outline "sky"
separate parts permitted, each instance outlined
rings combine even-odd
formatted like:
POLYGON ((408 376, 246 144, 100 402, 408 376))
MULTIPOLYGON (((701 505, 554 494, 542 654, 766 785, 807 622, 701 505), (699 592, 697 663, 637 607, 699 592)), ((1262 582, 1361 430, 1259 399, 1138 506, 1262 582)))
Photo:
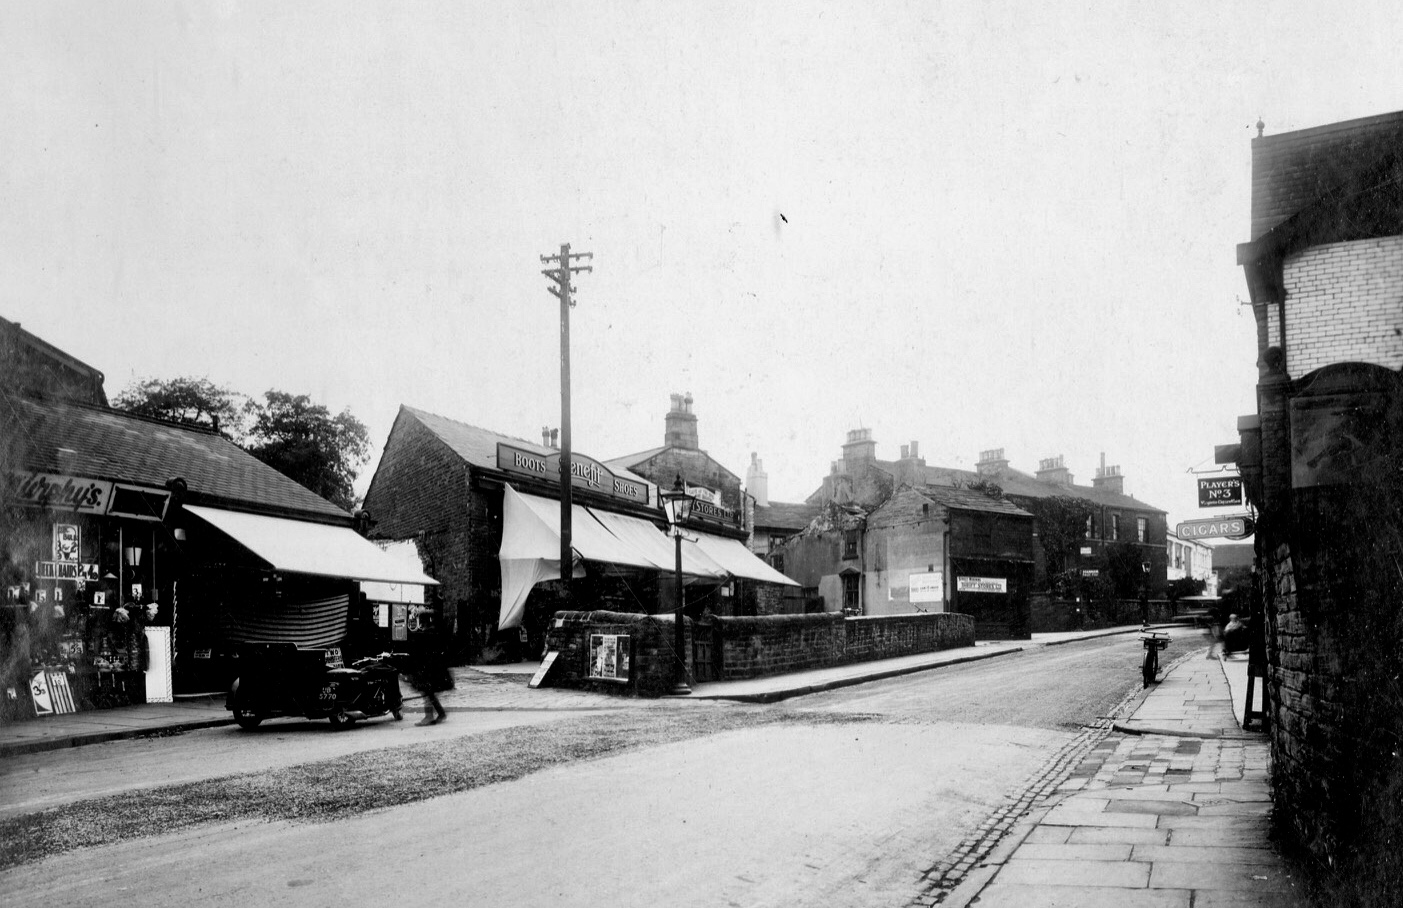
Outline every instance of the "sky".
POLYGON ((692 393, 702 448, 743 479, 753 452, 764 462, 771 500, 800 501, 817 488, 851 429, 869 428, 884 460, 915 440, 928 464, 972 470, 980 451, 1000 447, 1017 470, 1061 454, 1077 482, 1089 484, 1101 459, 1121 467, 1127 492, 1181 520, 1222 514, 1197 508, 1195 471, 1214 471, 1214 445, 1237 442, 1236 417, 1255 412, 1256 333, 1234 247, 1249 238, 1251 145, 1259 118, 1269 135, 1403 109, 1397 45, 1403 10, 1394 0, 1328 3, 767 2, 76 3, 12 0, 0 6, 0 314, 104 372, 109 397, 143 377, 199 376, 242 393, 297 392, 367 424, 375 453, 356 484, 364 492, 401 403, 530 441, 561 421, 559 305, 541 271, 563 243, 592 254, 570 313, 573 450, 603 460, 660 446, 671 393, 692 393))

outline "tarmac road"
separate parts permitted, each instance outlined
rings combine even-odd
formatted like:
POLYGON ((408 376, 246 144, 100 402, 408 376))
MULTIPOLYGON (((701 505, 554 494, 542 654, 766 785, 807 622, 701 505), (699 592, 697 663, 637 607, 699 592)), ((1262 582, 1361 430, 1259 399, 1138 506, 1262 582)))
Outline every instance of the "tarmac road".
MULTIPOLYGON (((0 873, 0 895, 14 904, 83 905, 133 899, 145 905, 321 904, 641 905, 886 905, 906 903, 918 879, 1081 728, 1137 685, 1138 647, 1133 638, 1112 637, 936 670, 765 706, 731 706, 724 709, 789 709, 797 721, 731 731, 546 769, 511 781, 329 823, 243 822, 85 849, 0 873), (808 713, 877 713, 876 720, 857 724, 805 724, 808 713)), ((150 747, 180 742, 174 738, 139 743, 150 747)), ((672 710, 654 710, 658 722, 666 722, 672 710)))

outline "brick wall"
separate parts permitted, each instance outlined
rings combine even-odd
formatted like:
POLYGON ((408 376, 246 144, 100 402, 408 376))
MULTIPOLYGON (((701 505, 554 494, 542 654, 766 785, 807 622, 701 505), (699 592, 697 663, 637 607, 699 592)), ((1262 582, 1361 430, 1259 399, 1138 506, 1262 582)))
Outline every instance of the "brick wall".
POLYGON ((1311 247, 1288 258, 1284 266, 1284 280, 1287 293, 1287 370, 1299 377, 1331 363, 1354 361, 1372 363, 1395 369, 1403 365, 1403 235, 1311 247))

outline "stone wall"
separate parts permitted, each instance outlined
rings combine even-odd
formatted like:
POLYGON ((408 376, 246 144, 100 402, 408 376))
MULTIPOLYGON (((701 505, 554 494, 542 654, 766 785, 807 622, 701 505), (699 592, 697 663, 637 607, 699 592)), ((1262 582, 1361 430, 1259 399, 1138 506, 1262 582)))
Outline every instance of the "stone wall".
POLYGON ((877 617, 856 617, 845 620, 846 638, 845 662, 863 662, 974 645, 974 621, 971 616, 955 613, 920 613, 877 617))
POLYGON ((734 680, 780 674, 839 664, 845 661, 846 640, 843 616, 835 612, 811 615, 778 615, 716 619, 717 643, 721 650, 720 664, 722 680, 734 680))
MULTIPOLYGON (((951 612, 850 618, 837 614, 825 614, 710 618, 710 632, 720 653, 720 680, 739 680, 974 645, 973 618, 951 612)), ((672 616, 651 616, 601 611, 559 611, 547 633, 548 648, 559 652, 546 685, 594 690, 604 693, 658 697, 668 692, 674 675, 672 616), (598 634, 628 634, 631 646, 631 677, 627 684, 589 677, 589 637, 598 634)), ((686 621, 688 678, 692 683, 691 662, 693 622, 686 621)))
MULTIPOLYGON (((660 697, 671 688, 675 676, 673 615, 647 615, 602 611, 563 611, 557 613, 547 630, 547 648, 559 653, 546 681, 547 686, 569 687, 613 694, 628 694, 647 697, 660 697), (627 683, 590 678, 590 636, 607 634, 626 635, 630 638, 630 671, 627 683)), ((689 682, 692 622, 688 619, 684 624, 689 682)))
MULTIPOLYGON (((1114 600, 1110 602, 1080 603, 1074 600, 1054 599, 1043 593, 1035 593, 1030 595, 1031 609, 1031 627, 1033 633, 1051 633, 1119 627, 1141 623, 1139 600, 1114 600)), ((1168 600, 1152 599, 1149 603, 1149 619, 1152 624, 1171 622, 1178 610, 1168 600)))

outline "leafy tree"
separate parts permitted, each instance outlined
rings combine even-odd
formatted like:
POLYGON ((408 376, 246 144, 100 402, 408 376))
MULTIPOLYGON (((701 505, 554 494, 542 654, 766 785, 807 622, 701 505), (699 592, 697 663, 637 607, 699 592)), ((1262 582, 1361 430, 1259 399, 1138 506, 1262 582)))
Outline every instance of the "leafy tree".
POLYGON ((231 390, 214 384, 207 378, 182 376, 170 379, 148 378, 134 381, 112 401, 112 407, 138 415, 211 428, 238 442, 243 438, 245 397, 231 390))
POLYGON ((1049 589, 1057 596, 1072 596, 1083 584, 1079 574, 1080 548, 1085 542, 1088 523, 1092 514, 1092 507, 1084 500, 1070 496, 1052 496, 1044 498, 1019 500, 1019 506, 1033 514, 1036 520, 1040 543, 1043 549, 1049 589))
POLYGON ((1190 577, 1183 577, 1169 582, 1166 588, 1166 598, 1173 602, 1185 597, 1203 594, 1206 585, 1204 580, 1190 577))
POLYGON ((1110 545, 1105 549, 1106 574, 1117 599, 1132 599, 1138 596, 1146 581, 1142 563, 1142 554, 1139 548, 1133 544, 1123 542, 1110 545))
POLYGON ((250 401, 246 408, 251 420, 247 450, 261 461, 277 469, 315 493, 347 510, 355 506, 353 483, 361 467, 369 458, 369 436, 366 427, 346 409, 333 417, 325 406, 312 404, 308 396, 270 390, 264 394, 265 402, 250 401))

